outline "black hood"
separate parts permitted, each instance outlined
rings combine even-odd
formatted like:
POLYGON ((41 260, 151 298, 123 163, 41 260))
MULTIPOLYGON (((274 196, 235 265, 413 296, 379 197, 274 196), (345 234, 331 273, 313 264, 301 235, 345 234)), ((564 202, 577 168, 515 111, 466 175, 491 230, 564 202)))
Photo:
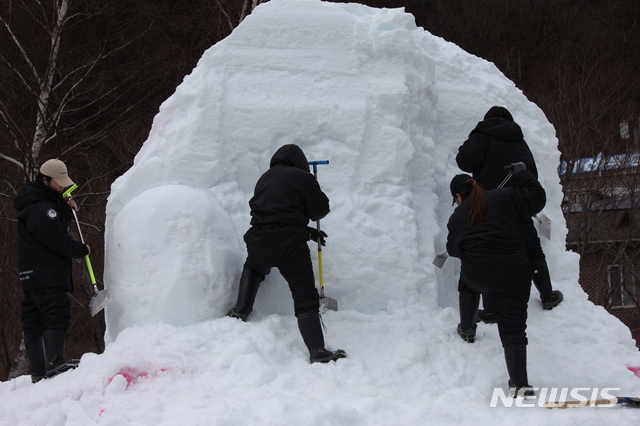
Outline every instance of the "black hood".
POLYGON ((499 106, 494 106, 488 110, 484 117, 484 120, 495 117, 500 117, 508 120, 513 122, 514 120, 512 115, 506 108, 499 106))
POLYGON ((51 189, 34 181, 26 184, 14 199, 14 208, 19 211, 20 211, 29 205, 43 200, 47 200, 59 206, 61 205, 62 198, 58 193, 51 189))
POLYGON ((506 141, 519 142, 523 140, 524 138, 523 132, 518 124, 512 121, 499 117, 493 117, 480 122, 478 124, 475 129, 471 132, 470 136, 474 133, 480 133, 506 141))
POLYGON ((280 164, 282 164, 298 168, 308 172, 310 171, 307 158, 299 146, 292 144, 287 144, 278 149, 270 161, 270 167, 280 164))

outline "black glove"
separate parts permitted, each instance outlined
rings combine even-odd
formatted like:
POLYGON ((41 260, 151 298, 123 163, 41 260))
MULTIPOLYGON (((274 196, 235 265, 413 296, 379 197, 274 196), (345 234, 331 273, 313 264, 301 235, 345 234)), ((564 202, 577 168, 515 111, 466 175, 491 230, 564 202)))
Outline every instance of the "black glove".
POLYGON ((504 167, 504 168, 512 173, 512 175, 517 176, 527 169, 526 165, 522 162, 516 162, 518 163, 513 163, 510 165, 504 167))
POLYGON ((326 245, 325 237, 329 237, 328 236, 325 232, 321 230, 319 231, 315 228, 311 227, 307 227, 308 230, 310 235, 310 239, 316 242, 318 242, 319 241, 322 246, 326 245))

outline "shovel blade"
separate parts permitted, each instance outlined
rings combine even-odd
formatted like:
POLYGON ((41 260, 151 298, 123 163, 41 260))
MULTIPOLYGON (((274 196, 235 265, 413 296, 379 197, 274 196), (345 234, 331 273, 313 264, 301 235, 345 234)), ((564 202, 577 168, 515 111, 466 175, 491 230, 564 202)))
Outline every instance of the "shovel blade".
POLYGON ((326 312, 327 310, 338 311, 338 305, 337 300, 329 297, 321 297, 320 300, 320 307, 322 312, 326 312))
POLYGON ((540 216, 541 233, 549 240, 551 239, 551 220, 544 214, 540 216))
POLYGON ((94 316, 102 310, 111 302, 112 298, 108 290, 107 289, 97 292, 91 300, 89 304, 89 308, 90 310, 91 316, 94 316))
POLYGON ((441 269, 445 263, 448 257, 448 253, 446 251, 442 253, 437 255, 434 259, 432 263, 437 267, 441 269))

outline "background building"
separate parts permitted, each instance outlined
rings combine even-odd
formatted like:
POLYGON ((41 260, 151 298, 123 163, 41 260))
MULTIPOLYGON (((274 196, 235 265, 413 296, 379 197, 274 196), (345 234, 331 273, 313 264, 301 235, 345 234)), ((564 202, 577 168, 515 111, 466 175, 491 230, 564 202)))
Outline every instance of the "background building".
POLYGON ((636 153, 586 158, 562 163, 559 170, 565 194, 563 208, 569 232, 567 236, 567 248, 580 254, 580 283, 594 303, 602 306, 629 327, 636 341, 640 346, 640 267, 638 263, 640 252, 639 178, 638 165, 640 156, 636 153))

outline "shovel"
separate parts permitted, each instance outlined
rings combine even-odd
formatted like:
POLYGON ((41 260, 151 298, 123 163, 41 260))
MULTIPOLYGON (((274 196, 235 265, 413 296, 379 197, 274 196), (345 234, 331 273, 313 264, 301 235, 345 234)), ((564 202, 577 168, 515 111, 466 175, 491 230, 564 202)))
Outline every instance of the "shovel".
MULTIPOLYGON (((320 234, 321 229, 320 226, 320 220, 317 221, 318 241, 318 254, 319 276, 320 290, 319 294, 320 298, 320 303, 321 311, 325 312, 328 310, 338 311, 338 304, 336 299, 331 298, 324 295, 324 282, 323 271, 322 252, 322 248, 320 234)), ((307 163, 313 166, 314 176, 317 182, 317 164, 329 164, 329 160, 322 160, 320 161, 311 161, 307 163)))
POLYGON ((448 253, 446 250, 445 252, 438 254, 434 259, 432 263, 437 267, 441 269, 445 263, 448 257, 448 253))
MULTIPOLYGON (((95 316, 99 312, 111 301, 112 297, 107 289, 100 291, 98 290, 94 273, 90 260, 89 255, 85 255, 84 258, 94 291, 94 295, 89 304, 91 316, 95 316)), ((72 211, 76 223, 79 236, 82 243, 85 244, 76 212, 72 207, 72 211)), ((71 197, 71 192, 75 190, 78 186, 75 184, 62 194, 66 199, 71 197)))
MULTIPOLYGON (((449 256, 447 251, 444 252, 439 254, 434 258, 434 259, 432 263, 437 267, 440 269, 442 268, 449 256)), ((512 176, 512 172, 508 173, 508 174, 497 188, 502 188, 512 176)))
POLYGON ((549 240, 550 240, 551 232, 551 220, 545 215, 543 214, 539 217, 535 215, 533 216, 535 220, 537 220, 540 225, 541 232, 543 236, 544 236, 549 240))

